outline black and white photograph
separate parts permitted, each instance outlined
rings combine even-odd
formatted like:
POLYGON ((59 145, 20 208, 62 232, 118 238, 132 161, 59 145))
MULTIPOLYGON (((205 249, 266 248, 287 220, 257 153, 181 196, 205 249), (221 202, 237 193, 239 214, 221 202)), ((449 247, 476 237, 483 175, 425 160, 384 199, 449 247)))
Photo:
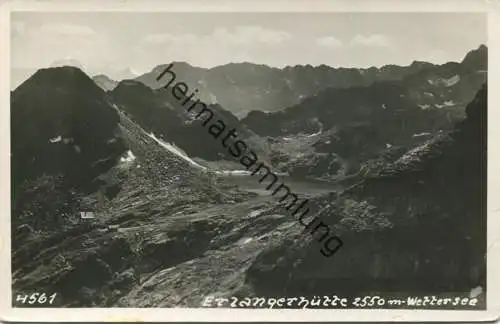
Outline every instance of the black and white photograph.
POLYGON ((11 308, 146 308, 280 310, 438 310, 483 311, 487 310, 488 212, 488 62, 490 48, 487 11, 336 11, 289 11, 284 5, 281 12, 252 11, 58 10, 10 11, 9 74, 10 179, 10 218, 2 222, 10 227, 9 257, 11 308))

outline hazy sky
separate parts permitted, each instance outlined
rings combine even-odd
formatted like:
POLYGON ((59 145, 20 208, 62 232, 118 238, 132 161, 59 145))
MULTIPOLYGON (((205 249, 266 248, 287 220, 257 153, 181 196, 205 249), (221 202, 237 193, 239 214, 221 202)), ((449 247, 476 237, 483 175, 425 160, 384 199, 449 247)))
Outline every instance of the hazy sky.
POLYGON ((49 66, 55 60, 72 58, 80 61, 89 74, 103 73, 111 75, 117 70, 129 67, 142 73, 157 65, 174 61, 185 61, 195 66, 210 67, 227 63, 246 61, 279 67, 301 64, 359 67, 378 66, 386 64, 408 65, 414 60, 423 60, 438 63, 461 60, 468 51, 486 42, 486 15, 479 13, 281 13, 147 13, 107 12, 73 13, 13 12, 11 16, 11 60, 14 68, 37 68, 49 66))

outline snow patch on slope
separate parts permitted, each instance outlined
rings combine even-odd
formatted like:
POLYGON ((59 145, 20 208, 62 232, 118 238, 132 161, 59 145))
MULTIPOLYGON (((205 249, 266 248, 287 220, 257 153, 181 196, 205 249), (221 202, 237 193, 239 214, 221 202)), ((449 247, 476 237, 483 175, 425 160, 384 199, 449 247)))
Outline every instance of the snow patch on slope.
POLYGON ((448 87, 452 86, 456 84, 460 81, 460 76, 458 75, 454 75, 454 76, 448 79, 443 79, 442 81, 446 87, 448 87))
MULTIPOLYGON (((176 146, 170 143, 165 142, 157 137, 152 133, 147 135, 159 144, 159 145, 181 158, 193 166, 204 171, 211 171, 206 167, 198 163, 191 158, 182 150, 176 146)), ((212 171, 219 175, 250 175, 251 173, 246 170, 223 170, 219 171, 212 171)))
POLYGON ((452 100, 448 100, 446 101, 442 104, 435 104, 435 107, 439 108, 448 107, 454 106, 456 103, 452 100))

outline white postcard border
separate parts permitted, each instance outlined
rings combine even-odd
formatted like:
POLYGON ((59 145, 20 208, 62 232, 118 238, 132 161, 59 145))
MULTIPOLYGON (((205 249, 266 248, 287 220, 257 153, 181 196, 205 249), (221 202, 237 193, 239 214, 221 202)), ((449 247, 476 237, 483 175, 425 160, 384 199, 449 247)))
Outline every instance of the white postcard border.
POLYGON ((447 0, 433 1, 429 0, 413 1, 377 0, 372 1, 322 0, 309 1, 305 0, 242 0, 238 1, 224 0, 203 1, 199 0, 133 1, 107 1, 82 0, 78 1, 11 1, 2 3, 0 9, 0 120, 1 124, 0 133, 0 177, 3 183, 0 189, 0 321, 13 321, 54 322, 59 321, 74 322, 109 321, 132 322, 138 321, 155 322, 187 321, 212 322, 243 321, 274 321, 289 322, 312 321, 477 321, 494 320, 500 316, 500 148, 500 139, 500 93, 496 91, 500 85, 500 13, 500 0, 447 0), (409 310, 312 310, 224 309, 184 308, 11 308, 10 204, 10 44, 10 15, 11 11, 49 11, 53 12, 74 11, 209 12, 366 12, 488 12, 488 144, 487 225, 487 311, 409 310))

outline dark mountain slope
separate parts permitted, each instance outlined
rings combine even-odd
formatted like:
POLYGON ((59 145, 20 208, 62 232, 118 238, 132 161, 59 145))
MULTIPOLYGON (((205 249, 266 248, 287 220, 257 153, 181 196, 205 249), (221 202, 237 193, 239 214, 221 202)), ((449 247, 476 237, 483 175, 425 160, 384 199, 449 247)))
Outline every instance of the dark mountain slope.
POLYGON ((48 213, 53 217, 61 217, 60 213, 50 209, 56 206, 40 206, 54 199, 54 205, 70 204, 68 194, 75 193, 76 188, 81 192, 94 190, 96 185, 95 178, 110 169, 125 150, 125 145, 119 136, 118 127, 119 116, 106 99, 105 94, 90 78, 77 68, 67 66, 40 70, 11 93, 11 148, 13 216, 13 225, 23 213, 33 214, 33 208, 38 210, 36 217, 43 219, 42 214, 48 213), (38 207, 33 205, 38 189, 47 191, 38 203, 38 207))
POLYGON ((363 168, 363 173, 381 163, 392 162, 407 149, 419 144, 438 133, 449 129, 464 118, 466 105, 471 101, 486 79, 487 57, 487 48, 481 45, 477 50, 471 51, 461 63, 452 62, 437 66, 414 61, 413 66, 418 66, 414 73, 396 81, 377 81, 367 86, 344 88, 327 88, 282 111, 271 113, 252 111, 241 121, 250 129, 261 136, 273 137, 271 148, 272 154, 271 159, 279 169, 301 177, 320 177, 326 179, 353 174, 363 168))
MULTIPOLYGON (((176 73, 176 80, 186 82, 191 90, 198 89, 200 98, 208 103, 215 101, 228 109, 239 118, 243 117, 251 110, 266 111, 278 111, 295 104, 307 97, 327 87, 337 87, 366 86, 377 80, 397 80, 428 65, 414 64, 408 67, 386 66, 379 69, 334 68, 323 65, 316 67, 299 65, 280 69, 249 63, 232 63, 208 69, 196 68, 184 62, 174 62, 172 70, 176 73)), ((154 89, 162 88, 163 82, 157 82, 156 77, 169 65, 161 65, 136 79, 154 89)))
POLYGON ((27 68, 11 67, 10 76, 11 80, 10 81, 10 88, 12 91, 25 81, 33 74, 36 72, 36 69, 31 68, 27 68))
POLYGON ((409 152, 395 162, 388 165, 379 174, 369 178, 337 195, 331 195, 313 202, 321 217, 342 239, 345 245, 329 259, 320 254, 323 244, 311 239, 308 233, 301 234, 298 229, 290 230, 286 239, 277 240, 266 252, 259 255, 247 275, 247 282, 260 295, 294 295, 343 293, 359 296, 368 293, 388 293, 393 296, 401 292, 413 294, 438 294, 442 293, 465 294, 478 285, 485 287, 486 217, 485 207, 487 110, 487 86, 483 87, 467 108, 467 118, 450 133, 440 136, 409 152))
POLYGON ((141 126, 147 130, 156 134, 167 136, 171 133, 175 132, 177 128, 181 127, 183 123, 182 117, 169 102, 159 100, 153 90, 139 82, 131 80, 127 80, 119 83, 117 87, 109 93, 112 100, 116 103, 141 126))

